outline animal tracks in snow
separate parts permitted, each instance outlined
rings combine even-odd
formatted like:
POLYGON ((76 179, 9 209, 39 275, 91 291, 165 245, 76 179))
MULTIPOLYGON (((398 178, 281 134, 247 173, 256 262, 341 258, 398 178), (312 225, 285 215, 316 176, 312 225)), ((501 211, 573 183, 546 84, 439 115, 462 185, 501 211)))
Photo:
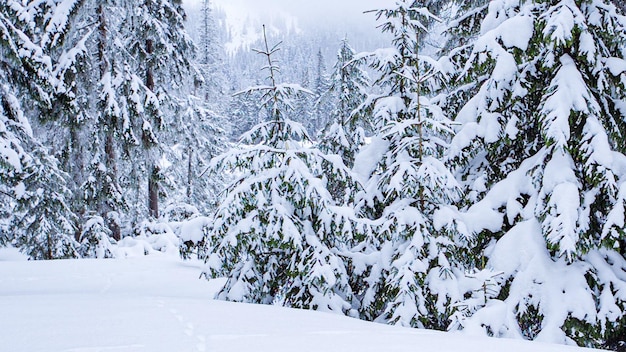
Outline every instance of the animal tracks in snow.
MULTIPOLYGON (((169 308, 168 311, 176 321, 178 321, 181 327, 184 334, 190 338, 194 339, 195 347, 195 351, 199 352, 203 352, 207 351, 206 337, 200 333, 197 333, 195 326, 192 322, 187 320, 183 314, 178 310, 173 308, 169 308)), ((164 309, 168 308, 166 302, 162 300, 156 301, 156 306, 164 309)))

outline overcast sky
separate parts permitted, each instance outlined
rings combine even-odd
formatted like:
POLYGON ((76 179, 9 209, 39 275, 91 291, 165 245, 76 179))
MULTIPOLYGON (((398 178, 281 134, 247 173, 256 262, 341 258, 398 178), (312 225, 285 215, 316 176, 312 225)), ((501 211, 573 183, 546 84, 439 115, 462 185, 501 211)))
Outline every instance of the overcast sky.
POLYGON ((254 11, 283 10, 300 17, 329 18, 327 17, 341 18, 363 16, 362 12, 368 10, 375 9, 381 6, 385 6, 395 1, 393 0, 212 0, 217 4, 221 6, 225 6, 229 4, 235 5, 239 8, 249 11, 254 11))
MULTIPOLYGON (((212 0, 216 6, 223 8, 229 12, 241 12, 242 14, 250 14, 261 17, 282 12, 292 15, 297 18, 299 22, 305 25, 309 25, 313 22, 319 22, 321 26, 325 23, 331 22, 340 24, 375 27, 374 14, 363 14, 364 11, 390 6, 396 0, 212 0)), ((202 0, 186 0, 199 2, 202 0)))
MULTIPOLYGON (((227 51, 250 44, 254 41, 254 35, 250 35, 250 32, 260 32, 254 29, 250 30, 250 26, 257 26, 261 23, 271 25, 274 19, 286 20, 289 25, 306 32, 316 31, 322 29, 337 31, 337 38, 341 38, 346 35, 350 38, 374 38, 381 35, 373 13, 363 13, 366 11, 389 7, 397 0, 210 0, 214 7, 224 10, 227 16, 227 21, 230 33, 234 35, 231 42, 225 44, 227 51), (247 31, 241 30, 247 26, 247 31)), ((199 11, 202 0, 183 0, 191 18, 195 18, 199 11)), ((359 47, 358 43, 354 43, 357 50, 370 50, 374 48, 359 47)))

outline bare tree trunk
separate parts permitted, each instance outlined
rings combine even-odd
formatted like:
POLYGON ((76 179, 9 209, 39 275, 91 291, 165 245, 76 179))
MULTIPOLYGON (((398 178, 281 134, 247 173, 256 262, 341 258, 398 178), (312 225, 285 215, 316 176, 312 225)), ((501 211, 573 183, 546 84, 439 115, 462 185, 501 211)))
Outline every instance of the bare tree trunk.
POLYGON ((100 34, 98 45, 98 54, 100 62, 100 68, 101 78, 106 74, 108 67, 108 61, 105 54, 106 52, 107 26, 104 5, 100 4, 98 8, 98 15, 99 25, 98 29, 100 34))

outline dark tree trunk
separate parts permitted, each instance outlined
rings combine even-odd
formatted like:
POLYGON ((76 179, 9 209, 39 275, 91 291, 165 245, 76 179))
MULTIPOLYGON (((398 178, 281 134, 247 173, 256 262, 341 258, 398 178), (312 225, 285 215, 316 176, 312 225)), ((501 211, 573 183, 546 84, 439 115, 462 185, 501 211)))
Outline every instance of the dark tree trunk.
MULTIPOLYGON (((117 182, 117 161, 115 149, 114 130, 117 123, 114 117, 110 116, 108 121, 106 122, 104 147, 105 155, 105 165, 111 178, 111 182, 117 182)), ((106 55, 108 31, 104 4, 98 5, 98 17, 99 23, 98 30, 100 35, 98 45, 98 56, 100 63, 100 78, 102 79, 107 73, 109 69, 109 63, 106 55)), ((117 218, 111 219, 109 213, 111 209, 105 203, 99 210, 109 229, 112 233, 112 237, 116 240, 121 240, 121 228, 117 222, 117 218)))
POLYGON ((98 52, 100 63, 100 72, 102 77, 106 74, 108 67, 106 55, 107 27, 104 5, 100 4, 98 8, 98 15, 99 25, 98 29, 100 34, 98 45, 98 52))
POLYGON ((154 91, 155 84, 154 82, 154 78, 151 65, 150 63, 151 59, 151 55, 152 55, 154 50, 153 47, 153 42, 151 39, 147 39, 149 40, 146 40, 146 52, 148 57, 147 59, 146 80, 146 86, 149 90, 154 91))
POLYGON ((152 171, 149 180, 148 188, 149 196, 149 206, 150 216, 156 219, 159 217, 159 199, 158 201, 159 193, 159 184, 160 172, 158 166, 152 166, 152 171))
MULTIPOLYGON (((160 171, 157 165, 152 164, 149 169, 151 169, 148 184, 149 212, 151 217, 157 219, 159 216, 159 175, 160 171)), ((154 50, 153 45, 153 41, 150 39, 146 39, 146 51, 147 57, 146 61, 147 65, 146 70, 146 86, 150 91, 154 91, 155 85, 151 63, 152 55, 154 50)), ((152 146, 146 145, 147 149, 152 146)))

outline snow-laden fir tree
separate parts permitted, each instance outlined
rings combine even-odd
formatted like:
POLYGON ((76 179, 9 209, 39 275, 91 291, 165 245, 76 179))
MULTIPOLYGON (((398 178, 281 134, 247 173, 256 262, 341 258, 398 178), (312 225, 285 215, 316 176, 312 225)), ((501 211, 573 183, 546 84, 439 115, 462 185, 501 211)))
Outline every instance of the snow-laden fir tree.
POLYGON ((358 151, 364 143, 365 137, 365 123, 357 113, 357 108, 363 104, 367 96, 367 90, 369 86, 369 78, 367 74, 360 66, 359 62, 355 61, 355 52, 345 37, 341 42, 337 55, 337 60, 331 73, 329 86, 324 95, 332 98, 331 102, 334 107, 330 113, 330 119, 322 134, 319 146, 323 152, 340 155, 344 164, 350 168, 354 167, 354 158, 358 151))
POLYGON ((310 133, 316 138, 318 134, 328 123, 331 112, 333 108, 332 103, 332 99, 326 93, 328 92, 330 85, 330 78, 327 71, 324 57, 321 49, 319 49, 317 55, 316 75, 313 89, 314 97, 314 107, 311 120, 308 123, 310 133))
POLYGON ((167 158, 174 163, 165 173, 172 179, 172 193, 177 193, 176 187, 183 187, 184 191, 168 201, 178 203, 184 203, 197 208, 204 213, 208 213, 215 207, 217 196, 226 182, 223 174, 207 177, 202 175, 210 160, 221 153, 228 147, 229 123, 224 116, 228 102, 224 93, 226 89, 225 66, 223 62, 223 51, 218 41, 217 27, 212 12, 210 1, 204 1, 202 5, 200 32, 194 62, 200 72, 192 77, 201 81, 192 83, 190 79, 186 79, 189 84, 196 84, 193 91, 187 92, 188 96, 179 98, 174 115, 181 116, 166 127, 174 138, 174 144, 167 158))
MULTIPOLYGON (((149 217, 158 218, 160 198, 165 195, 160 185, 163 179, 162 164, 163 151, 176 137, 168 134, 163 130, 167 126, 184 123, 174 112, 176 105, 176 97, 191 74, 190 70, 193 45, 183 26, 185 16, 180 0, 142 0, 126 5, 127 15, 121 29, 130 34, 125 44, 131 56, 126 62, 130 67, 128 84, 124 88, 131 105, 128 128, 125 132, 127 158, 133 161, 127 164, 130 177, 129 187, 135 188, 136 207, 140 207, 139 201, 145 199, 139 195, 147 190, 147 202, 149 217), (137 165, 138 160, 142 161, 137 165)), ((140 208, 138 215, 144 215, 140 208)))
POLYGON ((99 216, 92 216, 85 221, 82 227, 82 231, 80 235, 80 245, 77 250, 82 258, 110 258, 114 257, 113 245, 111 240, 112 236, 112 233, 103 218, 99 216))
POLYGON ((200 33, 197 44, 196 63, 200 71, 202 81, 202 95, 197 93, 195 95, 203 96, 206 101, 210 102, 214 105, 221 105, 227 103, 224 102, 226 87, 226 66, 224 60, 225 54, 221 46, 218 28, 213 12, 211 0, 203 0, 201 10, 200 27, 199 29, 200 33))
MULTIPOLYGON (((120 30, 126 14, 119 1, 83 1, 58 0, 40 4, 49 14, 45 17, 48 21, 38 39, 45 51, 50 52, 56 78, 60 83, 56 87, 55 107, 38 128, 48 135, 44 141, 57 150, 63 167, 72 176, 73 206, 80 215, 79 226, 93 216, 101 216, 110 228, 112 237, 121 238, 122 216, 127 210, 119 179, 118 171, 123 161, 120 156, 125 135, 124 131, 129 125, 129 113, 134 105, 125 101, 121 86, 132 80, 127 76, 129 55, 121 39, 127 35, 120 30)), ((78 237, 86 231, 79 230, 78 237)))
MULTIPOLYGON (((328 99, 329 104, 334 107, 330 113, 327 125, 321 133, 321 137, 318 146, 322 152, 329 154, 335 154, 341 157, 343 163, 349 168, 353 168, 355 156, 365 142, 365 122, 356 109, 364 103, 367 96, 367 89, 369 85, 369 79, 367 73, 360 67, 360 63, 354 60, 355 54, 347 39, 343 39, 337 54, 337 59, 330 77, 329 87, 323 94, 324 99, 328 99)), ((335 199, 339 202, 345 202, 349 203, 358 189, 353 189, 354 184, 345 184, 342 180, 331 177, 328 181, 327 187, 335 199)))
POLYGON ((497 0, 472 2, 450 26, 456 27, 448 53, 457 83, 447 99, 449 112, 456 112, 456 121, 462 125, 451 145, 466 196, 467 223, 475 239, 475 258, 485 257, 486 269, 502 273, 491 284, 493 293, 478 304, 473 297, 468 300, 464 317, 459 317, 455 326, 492 335, 592 346, 613 347, 624 336, 626 299, 625 223, 624 134, 626 66, 625 55, 626 20, 612 2, 600 0, 526 1, 497 0))
POLYGON ((43 8, 30 8, 17 1, 8 1, 0 5, 0 91, 0 192, 2 199, 2 214, 10 215, 4 238, 34 259, 72 258, 77 256, 74 228, 75 215, 69 208, 67 201, 69 194, 66 184, 66 175, 58 169, 58 162, 36 139, 29 120, 49 111, 56 81, 52 72, 51 60, 34 40, 36 32, 40 30, 37 20, 46 15, 43 8))
POLYGON ((294 121, 302 124, 307 129, 307 133, 314 139, 316 133, 313 121, 316 119, 316 96, 314 90, 314 85, 311 80, 309 67, 303 67, 298 77, 298 81, 301 87, 312 92, 314 94, 309 94, 302 96, 293 103, 293 111, 294 121))
POLYGON ((354 254, 355 266, 361 270, 354 270, 355 290, 359 293, 361 315, 365 318, 413 327, 445 329, 457 302, 462 299, 461 282, 464 278, 464 268, 458 266, 456 258, 457 248, 467 244, 454 225, 455 210, 448 206, 459 198, 459 187, 451 171, 441 160, 451 134, 450 121, 429 98, 430 92, 437 88, 441 77, 439 63, 418 53, 421 37, 427 34, 429 23, 438 18, 412 0, 398 1, 394 7, 376 11, 382 30, 391 35, 393 47, 360 56, 369 57, 380 76, 376 82, 383 94, 370 98, 370 103, 366 105, 374 123, 375 133, 371 143, 356 157, 356 169, 365 180, 365 189, 360 198, 361 211, 376 229, 373 234, 363 237, 354 254))
POLYGON ((183 123, 168 125, 169 133, 176 137, 178 143, 174 144, 165 155, 172 164, 164 173, 167 179, 166 185, 172 194, 168 199, 168 208, 186 205, 196 208, 201 212, 206 214, 213 210, 216 205, 218 195, 226 182, 227 175, 215 175, 208 177, 204 174, 212 158, 217 156, 227 149, 229 144, 226 138, 228 133, 224 117, 210 108, 203 98, 191 95, 186 100, 179 103, 179 107, 176 113, 183 123))
POLYGON ((211 254, 207 261, 209 275, 227 275, 228 281, 218 296, 222 299, 306 308, 344 313, 350 311, 352 296, 344 262, 334 248, 352 233, 354 213, 349 209, 337 206, 326 188, 323 165, 335 165, 330 170, 339 177, 349 177, 349 172, 337 156, 328 156, 310 146, 310 141, 303 126, 291 120, 292 104, 299 94, 310 94, 298 85, 277 83, 278 68, 274 60, 278 47, 269 48, 266 41, 266 49, 258 51, 267 60, 268 84, 250 88, 241 94, 261 92, 263 106, 271 112, 269 119, 257 125, 242 137, 240 146, 216 158, 212 163, 217 172, 231 172, 237 179, 227 187, 210 226, 206 230, 211 254))
POLYGON ((231 98, 229 105, 229 115, 233 122, 230 133, 230 139, 236 141, 245 133, 258 123, 264 120, 264 114, 258 105, 261 95, 257 92, 249 92, 248 94, 242 95, 236 95, 231 98))
MULTIPOLYGON (((63 168, 71 175, 74 207, 82 216, 81 223, 97 216, 104 219, 113 237, 119 239, 123 231, 148 215, 146 210, 152 205, 152 215, 158 215, 158 200, 165 195, 158 183, 165 178, 160 169, 165 154, 179 142, 179 130, 164 127, 185 125, 182 121, 188 116, 179 112, 188 110, 187 87, 193 87, 194 75, 190 65, 192 44, 182 27, 184 13, 178 1, 86 1, 56 0, 34 4, 40 14, 36 21, 43 29, 37 32, 37 42, 51 57, 52 70, 57 82, 51 111, 35 130, 49 131, 45 143, 54 147, 62 162, 63 168)), ((175 180, 181 184, 170 188, 186 190, 183 181, 175 180)), ((188 169, 186 158, 181 168, 188 169)))

